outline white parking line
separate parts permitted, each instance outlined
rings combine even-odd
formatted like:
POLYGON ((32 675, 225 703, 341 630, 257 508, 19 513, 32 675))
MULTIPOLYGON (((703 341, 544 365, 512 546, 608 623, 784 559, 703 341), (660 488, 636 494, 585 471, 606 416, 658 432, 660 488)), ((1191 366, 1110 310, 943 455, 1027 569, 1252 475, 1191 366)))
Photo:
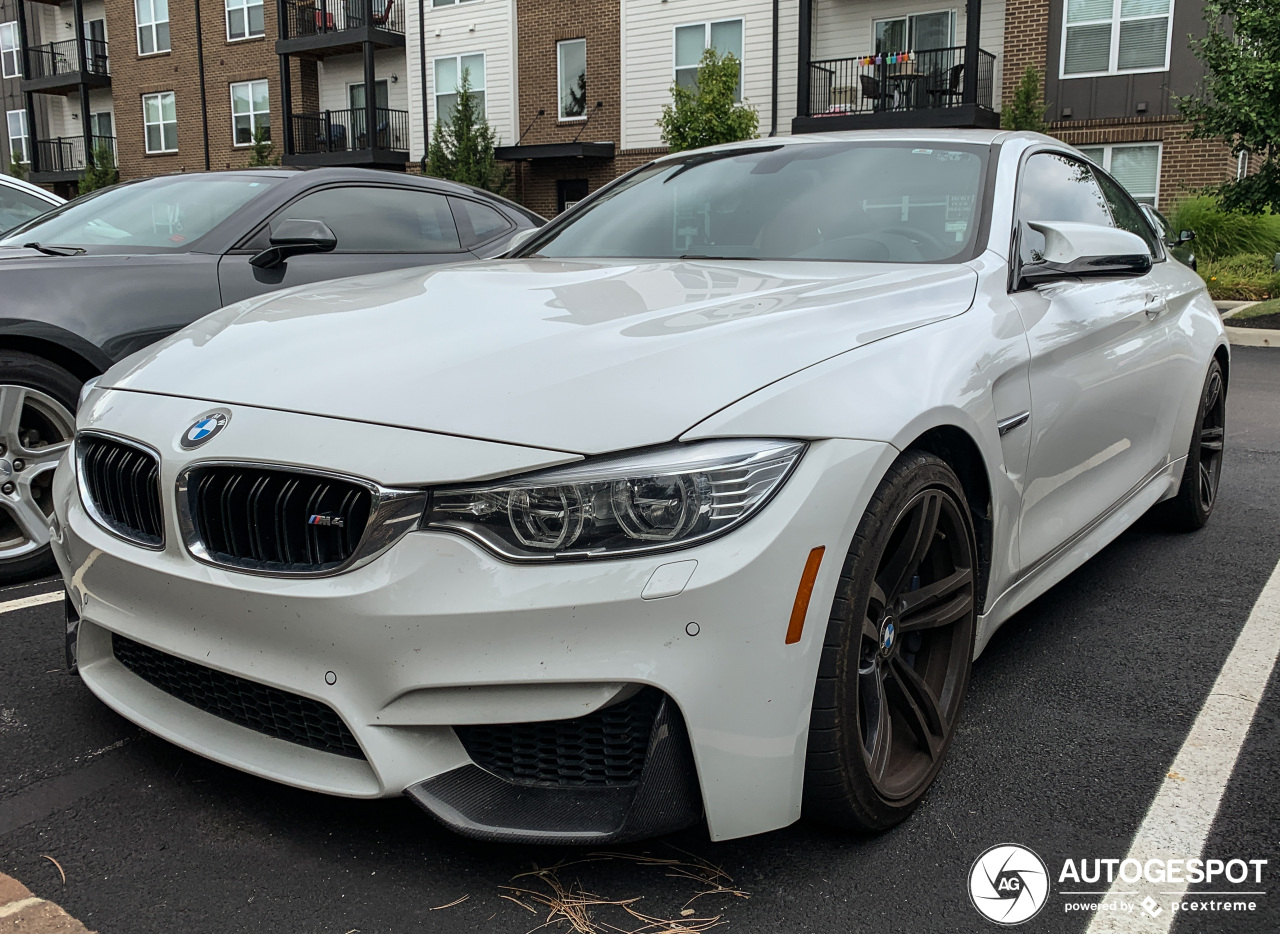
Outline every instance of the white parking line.
POLYGON ((40 605, 61 601, 64 595, 62 590, 40 594, 0 603, 0 614, 40 605))
MULTIPOLYGON (((1148 860, 1185 860, 1201 856, 1219 859, 1261 859, 1268 855, 1259 853, 1202 853, 1210 829, 1280 651, 1280 563, 1264 587, 1195 722, 1137 832, 1126 858, 1146 866, 1148 860)), ((1175 916, 1169 905, 1187 895, 1187 884, 1169 881, 1153 884, 1143 878, 1133 911, 1099 910, 1085 934, 1111 934, 1118 931, 1163 934, 1171 929, 1175 916), (1154 898, 1155 916, 1140 906, 1146 896, 1154 898)), ((1103 901, 1112 901, 1136 883, 1117 879, 1103 901)))

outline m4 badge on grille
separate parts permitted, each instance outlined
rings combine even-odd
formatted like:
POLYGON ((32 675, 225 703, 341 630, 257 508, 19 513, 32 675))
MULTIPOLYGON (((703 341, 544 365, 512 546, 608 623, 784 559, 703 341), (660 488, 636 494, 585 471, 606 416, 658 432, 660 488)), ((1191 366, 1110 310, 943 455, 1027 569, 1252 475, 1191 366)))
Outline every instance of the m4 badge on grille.
POLYGON ((344 518, 340 516, 321 515, 317 514, 309 517, 307 525, 343 528, 345 524, 344 518))

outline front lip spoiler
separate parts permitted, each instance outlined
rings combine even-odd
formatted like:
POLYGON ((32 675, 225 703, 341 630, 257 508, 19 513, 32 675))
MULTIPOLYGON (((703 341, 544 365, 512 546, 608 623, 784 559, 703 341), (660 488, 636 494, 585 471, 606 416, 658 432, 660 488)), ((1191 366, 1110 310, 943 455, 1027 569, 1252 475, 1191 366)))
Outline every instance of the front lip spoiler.
POLYGON ((629 787, 593 787, 520 784, 497 776, 472 763, 406 787, 404 794, 448 828, 464 836, 485 841, 534 844, 601 845, 644 839, 686 828, 702 817, 702 802, 689 740, 680 712, 670 697, 664 697, 654 721, 639 783, 629 787))

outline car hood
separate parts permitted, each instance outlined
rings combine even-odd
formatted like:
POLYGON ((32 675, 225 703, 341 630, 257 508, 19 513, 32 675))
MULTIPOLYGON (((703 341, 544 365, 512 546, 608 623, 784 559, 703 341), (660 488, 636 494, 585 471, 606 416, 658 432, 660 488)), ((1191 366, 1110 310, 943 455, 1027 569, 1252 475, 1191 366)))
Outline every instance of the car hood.
POLYGON ((398 271, 307 286, 227 307, 116 366, 103 377, 101 386, 315 414, 587 454, 670 441, 717 410, 805 367, 873 341, 964 312, 974 299, 977 276, 968 266, 864 264, 522 259, 398 271))

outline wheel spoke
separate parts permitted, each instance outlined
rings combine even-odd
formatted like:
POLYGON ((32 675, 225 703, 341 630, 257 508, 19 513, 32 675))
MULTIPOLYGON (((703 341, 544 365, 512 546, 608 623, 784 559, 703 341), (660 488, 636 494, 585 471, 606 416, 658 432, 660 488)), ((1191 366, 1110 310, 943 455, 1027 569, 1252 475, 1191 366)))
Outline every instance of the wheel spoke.
POLYGON ((1218 377, 1211 381, 1207 400, 1205 406, 1205 412, 1209 413, 1213 412, 1219 401, 1221 394, 1221 381, 1218 377))
POLYGON ((33 473, 56 466, 61 459, 63 454, 71 447, 72 442, 65 441, 54 444, 50 444, 34 450, 25 452, 24 459, 26 463, 25 469, 33 473))
POLYGON ((22 414, 27 391, 24 387, 11 385, 0 386, 0 437, 4 438, 10 447, 16 446, 18 440, 22 414))
POLYGON ((940 751, 946 728, 940 705, 931 690, 915 670, 900 658, 893 658, 890 667, 891 674, 888 685, 896 696, 898 709, 903 715, 923 750, 932 758, 936 758, 940 751))
POLYGON ((903 634, 915 631, 938 628, 950 625, 964 618, 972 609, 973 602, 971 593, 965 592, 956 595, 946 602, 912 614, 908 616, 899 617, 898 631, 903 634))
POLYGON ((1207 506, 1212 505, 1214 499, 1215 493, 1213 477, 1208 464, 1201 462, 1199 466, 1200 489, 1201 501, 1203 505, 1207 506))
POLYGON ((11 515, 29 542, 42 546, 48 543, 49 537, 48 518, 35 504, 28 486, 24 483, 14 494, 0 497, 0 503, 11 515))
POLYGON ((932 489, 924 493, 912 510, 902 538, 897 548, 884 564, 875 581, 883 592, 890 597, 898 594, 914 574, 931 546, 936 533, 942 502, 940 494, 932 489))
POLYGON ((867 676, 862 677, 864 710, 866 716, 867 732, 864 743, 868 754, 869 770, 874 781, 881 782, 887 770, 892 749, 892 723, 884 685, 883 669, 877 664, 867 676))
POLYGON ((1223 438, 1224 436, 1224 430, 1220 427, 1215 428, 1205 428, 1201 431, 1200 446, 1202 451, 1219 452, 1223 450, 1224 446, 1223 438))
POLYGON ((869 639, 878 646, 880 637, 879 628, 876 622, 872 620, 869 614, 863 616, 862 631, 862 637, 869 639))
POLYGON ((904 618, 954 597, 956 592, 967 588, 972 581, 972 571, 968 568, 961 568, 938 581, 900 595, 896 609, 900 617, 904 618))

